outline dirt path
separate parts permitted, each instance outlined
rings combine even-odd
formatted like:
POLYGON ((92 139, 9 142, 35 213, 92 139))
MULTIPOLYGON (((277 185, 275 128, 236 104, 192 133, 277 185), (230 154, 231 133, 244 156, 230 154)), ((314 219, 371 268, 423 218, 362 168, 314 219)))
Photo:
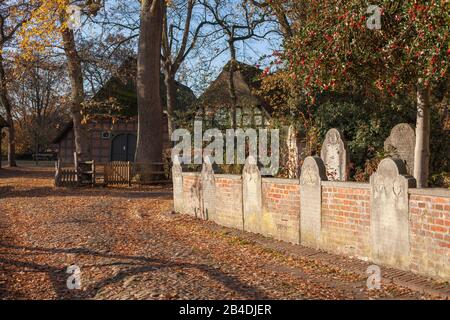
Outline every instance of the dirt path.
POLYGON ((217 227, 213 223, 195 220, 189 217, 171 213, 171 191, 157 188, 143 190, 123 189, 53 189, 52 184, 52 174, 51 170, 33 169, 12 170, 3 168, 0 172, 0 298, 5 299, 250 299, 342 299, 394 298, 409 299, 428 298, 418 293, 390 284, 383 284, 382 290, 367 291, 365 278, 310 257, 294 257, 251 240, 252 236, 240 237, 229 229, 217 227), (77 265, 81 271, 81 290, 68 290, 66 283, 68 277, 67 266, 77 265))

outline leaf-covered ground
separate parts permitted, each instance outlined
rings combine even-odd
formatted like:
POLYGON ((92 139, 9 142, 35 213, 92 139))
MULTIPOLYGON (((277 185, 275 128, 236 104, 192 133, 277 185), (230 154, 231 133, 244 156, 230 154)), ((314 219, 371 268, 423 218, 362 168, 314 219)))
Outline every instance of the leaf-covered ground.
POLYGON ((0 299, 345 299, 392 298, 411 299, 428 298, 418 293, 390 284, 383 284, 381 290, 371 291, 366 290, 366 279, 344 269, 333 267, 319 260, 305 257, 295 257, 270 248, 251 240, 253 236, 240 237, 230 230, 185 216, 171 213, 171 190, 157 187, 145 189, 53 189, 51 169, 0 169, 0 299), (80 266, 82 290, 68 290, 66 282, 68 277, 67 268, 72 265, 80 266))

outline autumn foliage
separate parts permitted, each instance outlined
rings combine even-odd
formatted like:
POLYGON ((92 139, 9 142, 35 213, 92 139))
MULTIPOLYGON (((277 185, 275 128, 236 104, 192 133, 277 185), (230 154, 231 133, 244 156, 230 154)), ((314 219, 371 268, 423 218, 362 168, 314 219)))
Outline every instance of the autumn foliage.
POLYGON ((294 35, 286 44, 284 55, 290 74, 287 80, 293 86, 299 88, 313 100, 316 93, 325 91, 358 87, 361 83, 371 83, 375 88, 392 96, 396 93, 417 83, 418 79, 423 79, 425 86, 439 81, 447 76, 449 61, 449 48, 448 44, 449 30, 448 1, 376 1, 380 9, 381 29, 375 30, 367 28, 367 22, 375 13, 367 13, 367 5, 358 1, 343 1, 331 0, 323 1, 307 0, 309 1, 292 2, 292 16, 299 18, 293 22, 294 35))

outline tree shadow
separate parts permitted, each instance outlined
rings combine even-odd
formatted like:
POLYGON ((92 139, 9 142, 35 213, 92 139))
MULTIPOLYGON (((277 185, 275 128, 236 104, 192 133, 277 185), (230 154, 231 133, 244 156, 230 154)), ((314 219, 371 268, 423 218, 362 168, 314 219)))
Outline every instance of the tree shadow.
POLYGON ((0 178, 23 178, 44 179, 50 179, 54 177, 54 168, 33 168, 21 167, 11 168, 0 168, 0 178))
POLYGON ((117 189, 95 188, 70 188, 36 187, 28 189, 17 189, 12 186, 0 186, 0 198, 26 198, 31 196, 34 197, 72 197, 76 196, 89 197, 95 197, 106 196, 116 198, 138 199, 149 198, 172 198, 172 193, 169 188, 168 188, 163 191, 159 191, 132 189, 117 189))
MULTIPOLYGON (((22 256, 33 255, 38 253, 61 254, 76 254, 121 260, 112 263, 104 264, 96 264, 95 267, 116 266, 126 266, 130 268, 121 270, 113 276, 99 281, 82 291, 78 290, 69 290, 65 284, 69 275, 62 269, 50 266, 49 265, 4 258, 1 255, 9 254, 6 252, 0 252, 0 264, 4 266, 9 266, 29 269, 29 272, 44 272, 48 274, 57 298, 58 299, 92 299, 98 294, 101 289, 111 284, 117 283, 123 280, 127 277, 163 269, 173 268, 196 269, 204 273, 210 278, 220 283, 229 290, 235 292, 248 299, 255 299, 260 300, 269 298, 264 292, 256 288, 243 283, 235 277, 225 273, 206 264, 185 263, 145 257, 106 253, 85 248, 48 248, 11 245, 0 243, 0 248, 32 251, 29 253, 22 253, 22 256)), ((4 290, 8 293, 7 289, 4 290)))

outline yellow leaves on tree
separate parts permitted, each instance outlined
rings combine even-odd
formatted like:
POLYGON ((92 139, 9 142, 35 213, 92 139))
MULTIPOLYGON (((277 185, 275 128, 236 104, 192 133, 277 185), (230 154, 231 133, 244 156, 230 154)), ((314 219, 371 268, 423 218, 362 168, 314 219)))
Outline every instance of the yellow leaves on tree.
POLYGON ((272 74, 268 74, 262 78, 261 85, 257 93, 260 96, 272 107, 274 112, 278 114, 281 117, 288 113, 289 105, 289 101, 291 97, 290 91, 286 84, 286 80, 287 74, 284 70, 280 70, 272 74))
POLYGON ((67 10, 70 4, 70 0, 30 0, 33 5, 34 9, 31 13, 28 20, 21 29, 18 35, 21 52, 21 58, 25 60, 33 60, 35 57, 45 53, 50 49, 61 45, 61 32, 68 27, 67 23, 68 19, 68 15, 67 10))

